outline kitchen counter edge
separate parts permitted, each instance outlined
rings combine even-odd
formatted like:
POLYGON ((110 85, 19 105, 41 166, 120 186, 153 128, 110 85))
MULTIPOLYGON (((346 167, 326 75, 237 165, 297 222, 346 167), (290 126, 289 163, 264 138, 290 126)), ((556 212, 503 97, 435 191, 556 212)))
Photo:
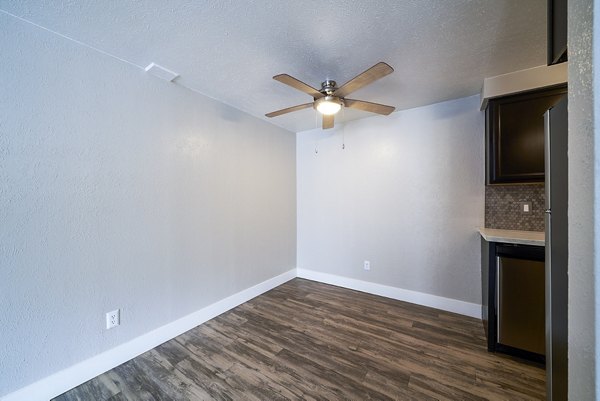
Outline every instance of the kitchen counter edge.
POLYGON ((539 246, 545 246, 545 232, 531 231, 510 230, 486 228, 479 228, 478 230, 482 238, 489 242, 498 242, 515 244, 539 246))

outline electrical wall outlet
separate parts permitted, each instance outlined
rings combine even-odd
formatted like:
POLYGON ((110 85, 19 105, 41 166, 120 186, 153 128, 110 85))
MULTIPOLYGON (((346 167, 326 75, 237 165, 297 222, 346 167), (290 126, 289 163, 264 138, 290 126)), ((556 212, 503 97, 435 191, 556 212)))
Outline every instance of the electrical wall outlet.
POLYGON ((106 328, 109 329, 113 328, 120 325, 120 309, 118 309, 113 311, 106 313, 106 328))
POLYGON ((365 260, 364 263, 364 270, 368 270, 366 271, 370 270, 370 261, 365 260))
POLYGON ((520 202, 520 211, 523 213, 530 213, 532 209, 532 205, 531 202, 520 202))

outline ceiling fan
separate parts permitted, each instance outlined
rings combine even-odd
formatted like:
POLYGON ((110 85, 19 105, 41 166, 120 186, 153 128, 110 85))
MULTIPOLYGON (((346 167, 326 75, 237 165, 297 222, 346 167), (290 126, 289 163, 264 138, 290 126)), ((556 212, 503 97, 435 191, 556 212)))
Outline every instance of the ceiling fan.
POLYGON ((307 84, 287 74, 274 75, 273 79, 299 90, 313 97, 313 102, 307 103, 286 108, 266 114, 269 118, 312 107, 323 115, 322 129, 328 129, 334 127, 334 115, 343 107, 361 110, 384 115, 388 115, 394 111, 395 107, 364 101, 351 99, 347 99, 346 96, 355 91, 393 72, 393 68, 384 62, 379 62, 338 88, 336 82, 332 80, 327 80, 322 82, 320 91, 307 84))

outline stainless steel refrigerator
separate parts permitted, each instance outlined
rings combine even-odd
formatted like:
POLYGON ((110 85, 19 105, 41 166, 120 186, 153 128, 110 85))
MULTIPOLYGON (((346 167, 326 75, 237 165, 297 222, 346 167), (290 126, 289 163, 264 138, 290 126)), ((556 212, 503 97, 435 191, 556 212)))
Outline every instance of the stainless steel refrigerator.
POLYGON ((546 234, 545 249, 545 266, 546 354, 547 400, 559 401, 567 400, 567 388, 568 374, 567 370, 568 284, 567 264, 568 260, 568 231, 567 220, 568 186, 567 143, 568 128, 567 95, 545 114, 545 195, 546 209, 545 230, 546 234))

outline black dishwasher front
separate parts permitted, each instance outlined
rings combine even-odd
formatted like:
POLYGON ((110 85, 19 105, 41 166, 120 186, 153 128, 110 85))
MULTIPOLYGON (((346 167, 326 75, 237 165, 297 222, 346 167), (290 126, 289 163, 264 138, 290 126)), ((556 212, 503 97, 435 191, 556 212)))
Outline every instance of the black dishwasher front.
POLYGON ((543 360, 545 353, 545 286, 544 247, 507 244, 498 244, 496 251, 496 281, 497 350, 520 355, 532 359, 543 360))

